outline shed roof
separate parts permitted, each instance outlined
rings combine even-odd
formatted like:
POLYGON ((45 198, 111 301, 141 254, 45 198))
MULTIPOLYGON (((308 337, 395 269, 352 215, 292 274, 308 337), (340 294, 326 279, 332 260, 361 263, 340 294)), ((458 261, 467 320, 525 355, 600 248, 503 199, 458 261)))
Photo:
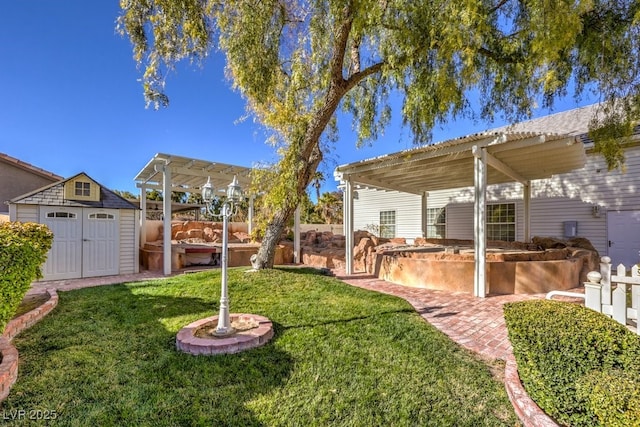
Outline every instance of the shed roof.
POLYGON ((73 176, 51 184, 12 199, 9 203, 22 204, 33 204, 53 206, 82 207, 87 207, 111 209, 138 209, 137 207, 125 199, 96 181, 85 173, 81 172, 73 176), (64 187, 65 183, 76 178, 82 174, 89 179, 97 183, 100 189, 100 201, 69 200, 64 198, 64 187))

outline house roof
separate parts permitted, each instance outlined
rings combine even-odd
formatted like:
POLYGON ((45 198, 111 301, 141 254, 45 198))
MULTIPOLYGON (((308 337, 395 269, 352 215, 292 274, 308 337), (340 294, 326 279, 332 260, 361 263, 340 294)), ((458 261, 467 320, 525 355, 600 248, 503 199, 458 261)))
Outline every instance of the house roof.
MULTIPOLYGON (((578 137, 585 144, 590 145, 594 141, 588 136, 592 119, 604 113, 600 108, 601 104, 590 105, 529 120, 493 129, 490 131, 497 132, 530 132, 547 133, 564 134, 578 137)), ((640 135, 640 124, 634 127, 633 135, 640 135)))
POLYGON ((99 183, 85 173, 81 172, 69 178, 59 181, 12 199, 9 203, 24 204, 33 204, 74 207, 87 207, 113 209, 138 209, 136 206, 114 192, 99 183), (100 201, 69 200, 64 198, 64 187, 65 183, 75 179, 82 175, 99 185, 100 191, 100 201))
POLYGON ((0 153, 0 162, 3 162, 19 168, 34 174, 51 180, 52 181, 58 181, 64 178, 63 177, 43 169, 30 164, 8 155, 4 153, 0 153))
POLYGON ((207 182, 209 176, 214 189, 224 191, 235 175, 242 189, 250 188, 251 180, 250 174, 251 168, 185 157, 163 153, 156 153, 153 157, 134 178, 138 187, 161 190, 163 189, 163 166, 169 168, 171 175, 171 190, 186 192, 200 191, 202 186, 207 182))

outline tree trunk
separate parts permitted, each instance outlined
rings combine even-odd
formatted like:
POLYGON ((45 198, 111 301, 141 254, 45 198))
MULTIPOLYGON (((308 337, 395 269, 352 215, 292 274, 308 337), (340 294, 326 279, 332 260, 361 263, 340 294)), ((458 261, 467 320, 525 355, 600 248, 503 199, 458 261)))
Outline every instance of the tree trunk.
POLYGON ((286 200, 281 207, 277 209, 267 227, 257 255, 257 263, 259 269, 273 268, 276 249, 287 224, 292 215, 297 207, 297 204, 291 201, 300 199, 299 198, 306 189, 322 158, 322 154, 319 148, 317 139, 315 143, 308 142, 312 145, 311 152, 307 161, 303 164, 296 178, 296 186, 297 197, 292 197, 286 200))
POLYGON ((276 250, 282 234, 286 226, 287 222, 293 211, 292 209, 281 208, 274 214, 273 218, 266 228, 262 242, 257 255, 257 261, 259 269, 273 268, 276 250))
POLYGON ((312 116, 306 124, 303 138, 298 147, 294 148, 295 144, 288 149, 297 151, 288 153, 295 156, 299 168, 296 175, 295 190, 296 194, 289 197, 283 203, 275 212, 271 221, 268 225, 258 253, 256 261, 260 269, 273 267, 276 248, 289 219, 297 207, 297 202, 310 183, 323 157, 319 144, 320 139, 337 108, 343 96, 362 79, 379 71, 383 64, 379 63, 373 65, 362 71, 358 70, 346 80, 343 77, 344 56, 353 20, 352 4, 344 7, 344 17, 336 30, 336 34, 331 62, 331 82, 323 104, 312 116))

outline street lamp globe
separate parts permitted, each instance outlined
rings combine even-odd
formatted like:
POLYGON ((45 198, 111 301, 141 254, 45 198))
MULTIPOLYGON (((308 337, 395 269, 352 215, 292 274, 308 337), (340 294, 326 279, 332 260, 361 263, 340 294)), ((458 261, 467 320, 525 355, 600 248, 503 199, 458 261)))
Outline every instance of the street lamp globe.
POLYGON ((228 185, 227 192, 227 198, 233 203, 237 203, 241 201, 242 195, 242 189, 238 182, 237 177, 234 175, 233 181, 228 185))
POLYGON ((210 178, 209 176, 207 181, 203 186, 201 190, 202 196, 204 201, 208 203, 212 201, 214 198, 214 189, 211 183, 210 178))

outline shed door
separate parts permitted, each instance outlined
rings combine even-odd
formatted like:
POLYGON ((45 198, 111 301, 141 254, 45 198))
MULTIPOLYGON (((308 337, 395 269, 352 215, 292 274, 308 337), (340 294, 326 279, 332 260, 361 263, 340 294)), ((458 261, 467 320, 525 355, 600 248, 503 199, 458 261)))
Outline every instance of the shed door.
POLYGON ((110 275, 115 275, 119 273, 119 211, 114 209, 84 209, 83 222, 83 248, 82 252, 83 266, 83 273, 82 277, 90 277, 110 275))
POLYGON ((53 244, 43 270, 44 280, 55 280, 112 275, 119 274, 119 211, 110 209, 91 209, 42 206, 40 222, 47 225, 52 231, 54 235, 53 244))
POLYGON ((54 235, 52 247, 48 254, 46 262, 43 268, 44 279, 49 280, 55 280, 77 278, 81 277, 82 271, 82 208, 53 207, 43 206, 40 213, 40 222, 48 226, 54 235))
POLYGON ((640 261, 640 211, 607 211, 608 245, 608 255, 611 259, 614 267, 622 263, 625 267, 629 268, 640 261))

